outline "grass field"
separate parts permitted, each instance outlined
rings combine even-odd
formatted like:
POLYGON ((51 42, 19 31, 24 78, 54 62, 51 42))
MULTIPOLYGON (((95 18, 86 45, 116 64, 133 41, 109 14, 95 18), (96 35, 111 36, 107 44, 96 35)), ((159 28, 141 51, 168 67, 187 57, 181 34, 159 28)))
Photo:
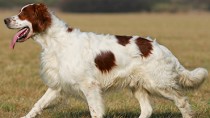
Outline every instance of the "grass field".
MULTIPOLYGON (((121 35, 139 35, 144 37, 149 36, 156 38, 158 42, 166 46, 177 56, 180 61, 186 68, 191 69, 200 66, 204 67, 210 70, 210 14, 206 13, 173 14, 140 14, 138 13, 132 14, 69 14, 59 12, 56 14, 74 28, 79 28, 83 31, 92 31, 100 33, 120 34, 121 35)), ((18 12, 12 11, 2 11, 0 15, 0 64, 0 118, 17 118, 26 114, 31 109, 33 105, 44 93, 47 88, 42 82, 39 76, 39 59, 40 47, 33 40, 29 40, 21 44, 17 44, 14 50, 9 49, 10 42, 15 32, 6 28, 2 19, 15 14, 18 12)), ((130 91, 124 90, 122 91, 111 92, 104 94, 106 109, 106 118, 134 118, 139 116, 140 112, 138 103, 130 91)), ((40 118, 66 118, 68 117, 73 118, 77 117, 88 118, 90 117, 87 106, 84 102, 71 97, 67 100, 61 99, 50 107, 44 110, 40 118)), ((199 90, 191 91, 185 91, 188 96, 195 114, 196 118, 206 118, 210 117, 210 91, 209 78, 199 90)), ((158 98, 153 98, 154 109, 152 118, 178 118, 182 116, 173 103, 164 99, 158 98)))

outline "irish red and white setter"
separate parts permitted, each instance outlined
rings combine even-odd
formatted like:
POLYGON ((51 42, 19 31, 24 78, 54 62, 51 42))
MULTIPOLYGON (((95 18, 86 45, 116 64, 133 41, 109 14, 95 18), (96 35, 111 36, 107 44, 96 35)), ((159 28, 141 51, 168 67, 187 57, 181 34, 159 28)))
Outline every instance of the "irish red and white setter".
POLYGON ((42 49, 41 56, 41 77, 44 83, 49 87, 47 91, 24 118, 31 118, 36 116, 53 101, 62 94, 78 94, 84 97, 89 107, 90 113, 92 118, 102 118, 104 115, 104 107, 102 93, 114 88, 127 88, 131 90, 140 104, 141 112, 140 118, 147 118, 151 116, 152 112, 152 108, 149 98, 155 95, 162 96, 175 102, 175 104, 181 112, 184 118, 189 118, 193 116, 187 98, 181 94, 181 90, 199 87, 208 75, 207 69, 201 68, 197 68, 191 71, 187 70, 181 65, 176 57, 165 47, 150 38, 144 38, 137 36, 125 36, 97 34, 92 32, 82 32, 78 29, 74 29, 70 27, 64 22, 57 17, 43 4, 30 4, 25 6, 21 9, 19 14, 5 19, 4 21, 8 28, 15 29, 20 29, 12 40, 10 47, 14 49, 16 42, 23 42, 31 38, 41 45, 42 49))

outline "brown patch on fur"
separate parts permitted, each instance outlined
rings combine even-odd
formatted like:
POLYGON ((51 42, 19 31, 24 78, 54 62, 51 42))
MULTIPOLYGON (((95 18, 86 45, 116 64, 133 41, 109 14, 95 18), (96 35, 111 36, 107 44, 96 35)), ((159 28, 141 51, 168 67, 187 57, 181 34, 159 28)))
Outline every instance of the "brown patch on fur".
POLYGON ((116 66, 115 62, 115 58, 114 54, 110 51, 102 51, 101 53, 97 55, 94 61, 95 61, 95 64, 98 69, 103 73, 109 72, 114 66, 116 66))
POLYGON ((124 46, 126 46, 129 42, 129 40, 133 37, 131 36, 120 36, 116 35, 117 40, 118 38, 118 43, 124 46))
POLYGON ((69 27, 67 30, 67 32, 72 32, 73 30, 74 29, 69 27))
POLYGON ((144 38, 139 37, 139 38, 136 39, 136 44, 138 47, 141 53, 141 56, 144 57, 148 57, 150 55, 153 48, 152 49, 152 45, 151 42, 153 42, 144 38))
POLYGON ((38 33, 45 31, 51 24, 51 16, 47 9, 47 7, 43 4, 32 4, 34 5, 30 5, 24 8, 22 11, 18 16, 21 20, 27 20, 31 22, 32 24, 33 32, 38 33))

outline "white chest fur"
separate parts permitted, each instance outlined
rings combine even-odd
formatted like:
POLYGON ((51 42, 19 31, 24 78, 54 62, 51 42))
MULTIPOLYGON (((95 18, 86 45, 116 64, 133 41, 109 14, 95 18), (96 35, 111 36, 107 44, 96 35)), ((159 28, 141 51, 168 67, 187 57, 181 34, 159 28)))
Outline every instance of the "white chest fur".
MULTIPOLYGON (((82 79, 79 73, 84 73, 82 71, 85 69, 80 69, 80 71, 75 68, 79 66, 78 63, 82 62, 77 59, 72 58, 70 58, 68 54, 66 54, 66 51, 64 51, 60 50, 59 53, 54 50, 44 50, 41 54, 41 77, 44 82, 48 87, 57 89, 61 89, 63 92, 70 93, 70 95, 74 95, 78 96, 78 93, 81 97, 81 93, 79 85, 79 81, 82 79)), ((84 64, 80 64, 80 66, 82 65, 84 64)))
POLYGON ((41 54, 41 77, 45 84, 50 87, 52 88, 56 88, 59 87, 60 83, 59 76, 58 63, 56 58, 55 53, 46 51, 43 51, 41 54))

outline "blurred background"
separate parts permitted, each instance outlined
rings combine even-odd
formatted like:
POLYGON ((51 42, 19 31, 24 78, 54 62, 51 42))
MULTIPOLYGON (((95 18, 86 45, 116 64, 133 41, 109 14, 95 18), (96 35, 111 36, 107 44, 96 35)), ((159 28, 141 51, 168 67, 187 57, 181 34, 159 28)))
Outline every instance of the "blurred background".
POLYGON ((49 6, 54 7, 66 12, 77 12, 82 13, 89 12, 94 13, 98 12, 102 13, 121 12, 173 12, 171 13, 178 12, 201 11, 210 11, 210 0, 29 0, 31 1, 25 0, 20 0, 22 1, 16 0, 0 0, 0 8, 13 8, 22 6, 28 3, 43 2, 47 4, 49 6))
MULTIPOLYGON (((70 27, 82 29, 81 31, 93 32, 106 34, 129 35, 137 35, 143 37, 149 36, 170 49, 173 53, 186 68, 191 70, 197 67, 202 67, 207 68, 210 72, 210 0, 0 0, 0 118, 18 118, 27 114, 38 99, 45 93, 47 86, 45 86, 40 78, 39 72, 40 64, 40 55, 41 47, 34 41, 30 39, 22 43, 17 43, 14 50, 10 49, 9 46, 12 38, 17 31, 9 29, 5 26, 3 19, 13 15, 18 14, 20 9, 25 5, 29 3, 44 3, 52 9, 58 17, 65 21, 70 27)), ((138 118, 140 111, 139 105, 137 101, 133 96, 131 91, 127 90, 115 91, 104 94, 104 100, 106 108, 106 113, 105 118, 138 118)), ((62 99, 62 98, 48 108, 44 110, 38 118, 90 118, 88 108, 85 102, 73 97, 69 97, 69 99, 62 99)), ((195 113, 195 118, 210 118, 210 79, 207 79, 204 83, 198 90, 190 91, 183 91, 182 93, 188 96, 193 110, 195 113)), ((152 118, 181 118, 180 112, 173 103, 167 100, 159 98, 152 98, 153 104, 153 113, 152 118)))

